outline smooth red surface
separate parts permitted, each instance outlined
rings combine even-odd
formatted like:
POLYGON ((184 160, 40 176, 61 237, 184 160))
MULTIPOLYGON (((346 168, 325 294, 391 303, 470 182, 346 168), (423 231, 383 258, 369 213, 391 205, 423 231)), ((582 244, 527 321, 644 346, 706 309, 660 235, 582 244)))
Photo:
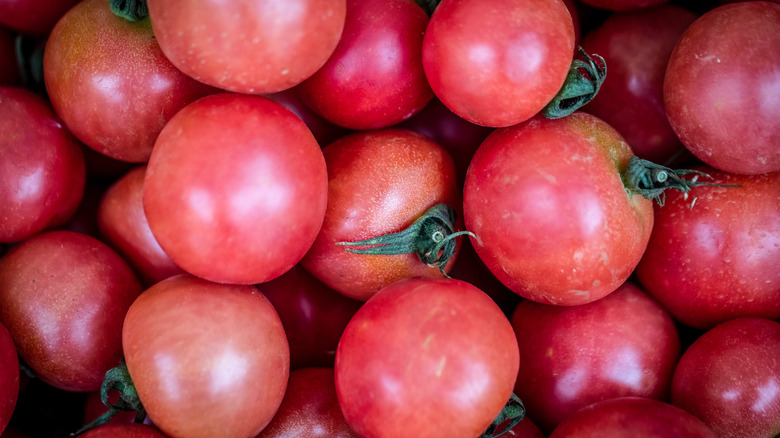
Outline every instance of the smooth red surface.
POLYGON ((15 346, 8 330, 0 323, 0 435, 4 431, 15 409, 18 396, 20 383, 19 364, 15 346))
POLYGON ((780 434, 780 323, 764 318, 739 318, 718 325, 701 336, 685 351, 674 373, 671 396, 672 403, 692 413, 706 423, 720 436, 734 438, 772 438, 780 434))
POLYGON ((96 391, 100 386, 106 371, 116 366, 122 355, 122 322, 130 305, 141 291, 141 286, 132 270, 123 259, 106 245, 91 237, 70 231, 51 231, 28 239, 0 258, 0 318, 13 337, 20 356, 43 381, 57 388, 69 391, 96 391))
POLYGON ((80 0, 0 0, 0 25, 13 29, 25 34, 40 36, 47 35, 57 21, 73 6, 80 0))
POLYGON ((285 90, 275 93, 265 94, 264 96, 281 104, 294 113, 305 123, 319 143, 321 147, 324 147, 333 141, 351 132, 345 128, 335 125, 321 117, 305 104, 299 95, 297 87, 285 90))
POLYGON ((107 424, 91 430, 79 436, 86 438, 166 438, 166 436, 152 427, 146 425, 136 424, 107 424))

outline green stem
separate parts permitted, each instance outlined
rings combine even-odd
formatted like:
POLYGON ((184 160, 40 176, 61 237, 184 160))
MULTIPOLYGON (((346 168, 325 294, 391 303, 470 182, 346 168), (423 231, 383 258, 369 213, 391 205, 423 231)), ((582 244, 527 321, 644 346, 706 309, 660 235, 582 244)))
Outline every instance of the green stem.
POLYGON ((589 55, 579 46, 578 51, 583 59, 574 59, 563 85, 559 92, 543 110, 544 116, 550 119, 555 119, 567 116, 591 101, 597 94, 607 75, 607 66, 604 58, 598 55, 589 55), (592 58, 597 58, 601 65, 592 58))
POLYGON ((513 393, 505 406, 493 422, 479 438, 494 438, 499 437, 510 431, 514 427, 524 418, 526 413, 522 401, 513 393), (508 422, 502 429, 498 429, 500 426, 508 422))
POLYGON ((114 14, 132 22, 139 21, 147 17, 148 17, 148 9, 146 0, 108 0, 111 10, 114 14))

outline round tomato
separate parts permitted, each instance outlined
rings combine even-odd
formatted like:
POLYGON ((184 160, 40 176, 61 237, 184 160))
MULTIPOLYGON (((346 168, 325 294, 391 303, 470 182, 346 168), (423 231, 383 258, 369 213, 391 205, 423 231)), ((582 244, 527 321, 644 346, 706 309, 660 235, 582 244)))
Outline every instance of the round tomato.
POLYGON ((0 433, 1 435, 8 424, 15 409, 19 391, 20 380, 18 359, 16 349, 10 334, 3 324, 0 324, 0 433))
POLYGON ((190 104, 174 116, 160 134, 149 162, 143 186, 143 205, 151 231, 162 248, 176 264, 189 273, 212 281, 239 284, 255 284, 277 277, 300 261, 316 237, 325 215, 328 176, 322 151, 309 130, 299 118, 281 105, 263 97, 225 93, 208 96, 190 104))
POLYGON ((122 342, 127 368, 146 412, 157 427, 170 437, 254 437, 270 422, 284 395, 289 373, 289 351, 281 321, 270 302, 253 286, 239 285, 220 285, 183 274, 159 282, 144 292, 128 310, 122 331, 122 342))

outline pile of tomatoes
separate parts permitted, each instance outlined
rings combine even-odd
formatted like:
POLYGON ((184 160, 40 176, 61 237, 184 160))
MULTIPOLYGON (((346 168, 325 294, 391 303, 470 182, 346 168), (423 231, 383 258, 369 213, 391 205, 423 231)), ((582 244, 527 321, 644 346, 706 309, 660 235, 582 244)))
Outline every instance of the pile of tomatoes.
POLYGON ((774 438, 780 433, 780 4, 772 1, 543 0, 0 0, 0 431, 3 437, 286 437, 575 437, 774 438))

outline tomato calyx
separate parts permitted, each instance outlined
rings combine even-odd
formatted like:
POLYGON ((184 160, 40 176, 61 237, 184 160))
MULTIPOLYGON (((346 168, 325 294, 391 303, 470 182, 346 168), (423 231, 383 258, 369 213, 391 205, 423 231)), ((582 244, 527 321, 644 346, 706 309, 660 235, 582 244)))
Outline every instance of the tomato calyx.
POLYGON ((479 438, 494 438, 499 437, 510 431, 515 426, 525 417, 526 412, 523 404, 519 397, 513 393, 507 403, 499 414, 485 431, 479 438), (501 425, 505 425, 502 429, 498 429, 501 425))
POLYGON ((563 85, 556 95, 545 107, 542 112, 547 119, 557 119, 567 116, 588 103, 596 96, 607 75, 607 66, 604 58, 596 54, 590 55, 586 53, 582 47, 578 45, 578 51, 582 59, 576 58, 573 61, 563 85), (596 57, 598 63, 592 58, 596 57))
POLYGON ((445 266, 450 258, 454 255, 456 247, 455 238, 464 235, 476 236, 468 231, 454 232, 454 225, 456 218, 456 211, 445 204, 438 204, 430 208, 407 228, 399 232, 379 236, 364 240, 352 242, 336 242, 337 245, 347 246, 346 251, 358 254, 383 255, 394 255, 416 253, 422 262, 429 266, 438 268, 444 276, 449 277, 444 271, 445 266))
POLYGON ((99 417, 69 436, 77 436, 92 429, 105 424, 118 413, 124 411, 136 411, 134 423, 142 423, 146 417, 146 413, 135 388, 124 360, 122 360, 120 365, 107 371, 101 386, 100 391, 101 401, 110 409, 99 417), (115 403, 110 403, 108 391, 112 389, 119 393, 119 400, 115 403))
POLYGON ((699 177, 712 178, 709 174, 697 170, 685 169, 672 169, 632 155, 624 173, 624 185, 630 193, 642 195, 646 199, 655 199, 659 206, 665 206, 665 190, 672 188, 687 194, 693 187, 702 186, 727 187, 741 187, 738 185, 720 184, 697 181, 699 177), (683 175, 693 174, 693 178, 685 179, 683 175))
POLYGON ((143 20, 149 16, 148 9, 147 0, 109 0, 110 8, 114 14, 132 22, 143 20))

